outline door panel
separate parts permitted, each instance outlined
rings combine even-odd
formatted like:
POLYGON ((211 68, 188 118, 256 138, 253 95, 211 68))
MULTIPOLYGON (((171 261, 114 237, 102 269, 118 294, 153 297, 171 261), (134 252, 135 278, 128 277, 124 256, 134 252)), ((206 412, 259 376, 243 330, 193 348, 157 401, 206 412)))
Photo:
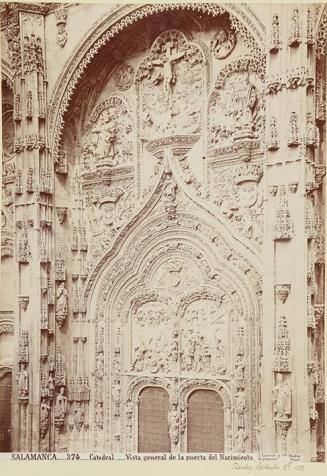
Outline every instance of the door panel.
POLYGON ((167 393, 164 389, 156 387, 146 387, 141 391, 139 396, 138 419, 138 451, 147 453, 156 452, 171 452, 169 433, 168 430, 168 418, 169 398, 167 393))
POLYGON ((200 390, 196 390, 189 395, 188 404, 187 431, 187 452, 224 452, 224 417, 223 402, 219 395, 213 390, 200 390))
POLYGON ((11 452, 11 404, 12 382, 12 375, 9 371, 0 380, 0 452, 11 452))

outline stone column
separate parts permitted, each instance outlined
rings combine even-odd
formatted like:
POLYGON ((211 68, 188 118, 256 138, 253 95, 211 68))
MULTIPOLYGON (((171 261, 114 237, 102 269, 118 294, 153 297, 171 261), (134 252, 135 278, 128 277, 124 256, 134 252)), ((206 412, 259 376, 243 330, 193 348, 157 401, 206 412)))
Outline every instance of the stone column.
POLYGON ((266 135, 266 173, 265 248, 263 348, 262 415, 263 452, 299 452, 306 461, 312 458, 310 421, 309 382, 307 370, 311 342, 308 320, 311 310, 312 301, 307 282, 308 274, 312 265, 311 240, 313 235, 309 232, 308 217, 314 216, 314 200, 312 196, 318 188, 314 178, 315 164, 315 151, 319 141, 314 112, 314 51, 312 27, 313 10, 310 5, 273 5, 271 11, 267 50, 266 135))
MULTIPOLYGON (((16 155, 15 210, 16 241, 15 250, 16 309, 18 318, 16 329, 16 337, 18 344, 18 355, 16 367, 16 384, 13 388, 13 449, 23 451, 40 451, 39 425, 40 413, 40 379, 41 363, 46 361, 48 350, 49 317, 48 300, 48 274, 50 270, 52 214, 51 196, 52 190, 52 165, 49 158, 46 140, 46 88, 44 46, 44 18, 41 12, 31 13, 17 7, 17 11, 13 18, 14 23, 7 28, 6 33, 15 83, 14 88, 15 149, 16 155)), ((49 449, 46 444, 42 449, 49 449)))

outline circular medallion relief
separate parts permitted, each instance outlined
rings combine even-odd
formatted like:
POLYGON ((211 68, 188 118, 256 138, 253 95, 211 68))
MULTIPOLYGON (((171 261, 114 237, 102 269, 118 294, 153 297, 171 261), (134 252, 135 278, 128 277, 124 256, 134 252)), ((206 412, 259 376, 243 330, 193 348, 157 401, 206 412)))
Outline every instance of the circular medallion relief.
POLYGON ((233 50, 236 44, 236 37, 235 33, 231 30, 220 27, 217 32, 214 36, 211 41, 210 46, 211 51, 216 59, 223 59, 227 57, 233 50))
POLYGON ((123 63, 117 67, 114 73, 114 80, 116 87, 120 90, 126 90, 130 88, 133 82, 134 76, 134 70, 132 66, 126 63, 123 63))

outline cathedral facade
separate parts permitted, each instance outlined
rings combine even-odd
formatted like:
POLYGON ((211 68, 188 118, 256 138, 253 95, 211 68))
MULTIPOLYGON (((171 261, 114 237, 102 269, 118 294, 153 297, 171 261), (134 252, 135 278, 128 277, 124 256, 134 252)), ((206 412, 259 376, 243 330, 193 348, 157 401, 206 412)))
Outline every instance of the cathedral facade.
POLYGON ((1 5, 2 157, 1 297, 0 302, 0 451, 45 452, 151 452, 300 453, 305 461, 324 461, 324 369, 326 84, 327 9, 323 4, 279 5, 174 3, 170 4, 100 4, 10 3, 1 5))

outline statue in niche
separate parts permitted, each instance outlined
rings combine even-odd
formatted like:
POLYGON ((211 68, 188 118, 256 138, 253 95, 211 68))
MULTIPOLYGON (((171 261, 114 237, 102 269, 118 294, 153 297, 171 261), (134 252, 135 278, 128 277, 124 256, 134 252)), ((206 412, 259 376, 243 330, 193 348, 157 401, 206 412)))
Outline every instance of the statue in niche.
POLYGON ((103 429, 103 422, 104 416, 103 407, 102 403, 98 403, 97 406, 95 413, 95 424, 99 429, 103 429))
POLYGON ((235 438, 235 450, 238 452, 244 452, 246 448, 245 447, 245 442, 247 438, 247 436, 244 428, 238 428, 235 438))
POLYGON ((245 365, 243 356, 239 354, 238 353, 235 365, 236 369, 235 370, 235 377, 237 388, 244 388, 244 369, 245 365))
POLYGON ((226 29, 221 27, 212 39, 210 44, 210 48, 213 54, 216 59, 223 59, 227 57, 233 50, 236 44, 236 36, 234 32, 230 29, 226 29))
POLYGON ((249 84, 246 97, 242 107, 237 110, 235 119, 236 121, 236 130, 234 138, 254 138, 254 125, 257 113, 258 96, 256 87, 252 84, 249 84))
POLYGON ((204 338, 202 335, 198 334, 195 339, 194 344, 194 365, 193 369, 198 372, 204 371, 203 362, 204 340, 204 338))
POLYGON ((26 364, 25 363, 21 363, 21 368, 19 373, 17 377, 17 381, 19 394, 19 398, 24 399, 28 398, 29 388, 29 377, 28 372, 26 368, 26 364))
POLYGON ((101 233, 100 214, 100 209, 98 203, 98 199, 94 198, 89 209, 89 216, 90 226, 93 234, 96 235, 100 233, 101 233))
POLYGON ((145 350, 139 346, 137 346, 134 351, 135 355, 134 361, 133 361, 131 366, 131 370, 136 371, 143 371, 144 367, 144 362, 145 350))
POLYGON ((48 393, 49 397, 53 397, 54 395, 55 387, 54 383, 54 379, 52 375, 50 374, 48 378, 48 393))
POLYGON ((55 407, 55 419, 60 420, 64 420, 67 410, 67 398, 64 394, 65 390, 64 387, 61 387, 58 395, 57 395, 55 407))
POLYGON ((62 282, 59 286, 57 292, 56 313, 56 315, 61 316, 66 316, 67 314, 67 305, 68 293, 66 289, 65 288, 65 284, 62 282))
POLYGON ((237 391, 235 398, 235 399, 236 421, 238 429, 239 428, 243 428, 245 427, 244 414, 246 406, 245 405, 245 396, 244 391, 240 390, 237 391))
POLYGON ((193 333, 192 329, 190 329, 188 339, 186 340, 185 349, 183 353, 183 369, 186 370, 191 370, 193 365, 194 355, 195 350, 194 347, 193 333))
POLYGON ((225 360, 225 347, 219 335, 217 335, 216 338, 215 352, 214 352, 212 364, 214 370, 218 373, 225 373, 226 371, 226 367, 224 362, 225 360))
POLYGON ((43 398, 41 402, 40 409, 40 429, 41 437, 43 438, 48 428, 49 420, 49 411, 51 407, 47 404, 46 400, 43 398))
POLYGON ((75 403, 74 416, 74 420, 75 426, 78 431, 80 431, 84 423, 84 413, 81 402, 77 402, 75 403))
POLYGON ((95 375, 98 377, 103 377, 104 371, 104 356, 102 351, 99 351, 96 357, 96 364, 95 375))
POLYGON ((112 389, 112 399, 114 403, 115 407, 115 416, 119 416, 120 398, 121 394, 120 381, 116 379, 114 382, 112 389))
POLYGON ((291 415, 291 390, 287 381, 283 379, 283 375, 278 372, 276 378, 277 382, 273 390, 273 409, 276 419, 289 419, 291 415))

